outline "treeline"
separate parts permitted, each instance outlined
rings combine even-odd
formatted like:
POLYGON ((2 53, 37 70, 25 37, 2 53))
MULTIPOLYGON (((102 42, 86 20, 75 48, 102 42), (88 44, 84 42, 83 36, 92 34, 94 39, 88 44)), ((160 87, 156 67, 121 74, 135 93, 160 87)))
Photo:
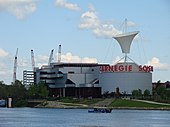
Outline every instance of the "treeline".
POLYGON ((31 85, 27 90, 25 87, 22 83, 21 81, 17 80, 16 79, 15 83, 10 84, 12 85, 7 85, 2 81, 0 81, 0 99, 6 99, 10 97, 16 99, 22 99, 22 100, 26 99, 39 98, 46 98, 48 95, 48 87, 42 82, 38 83, 40 84, 31 85))
POLYGON ((138 99, 144 99, 154 101, 168 103, 170 103, 170 88, 166 88, 165 86, 157 85, 156 87, 152 89, 152 93, 151 94, 149 90, 145 90, 143 94, 142 95, 142 91, 140 89, 136 90, 133 90, 132 93, 132 97, 138 99))
MULTIPOLYGON (((48 87, 42 82, 39 83, 34 85, 30 85, 29 88, 26 89, 22 82, 18 80, 16 80, 15 83, 10 84, 12 85, 7 85, 2 81, 0 81, 0 99, 6 99, 10 97, 16 100, 20 100, 35 99, 43 99, 48 98, 49 92, 48 87)), ((139 89, 135 90, 132 91, 132 95, 128 95, 125 93, 120 93, 118 88, 117 87, 116 92, 108 93, 110 92, 105 92, 103 95, 103 97, 125 97, 129 96, 133 98, 140 99, 144 99, 156 101, 162 102, 166 102, 170 103, 170 86, 166 86, 166 87, 161 85, 159 81, 153 89, 152 88, 152 93, 148 90, 143 91, 139 89)))

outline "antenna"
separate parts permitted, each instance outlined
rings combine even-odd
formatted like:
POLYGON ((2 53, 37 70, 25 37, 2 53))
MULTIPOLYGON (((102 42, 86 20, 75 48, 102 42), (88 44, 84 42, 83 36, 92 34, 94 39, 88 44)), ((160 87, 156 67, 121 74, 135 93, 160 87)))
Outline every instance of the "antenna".
POLYGON ((125 31, 124 31, 126 34, 127 30, 127 17, 125 20, 125 31))
POLYGON ((52 61, 53 59, 53 53, 54 49, 52 49, 50 55, 48 63, 49 66, 52 61))
POLYGON ((14 62, 13 77, 13 82, 14 84, 16 80, 16 76, 17 66, 17 58, 18 52, 18 48, 17 48, 15 57, 14 62))
POLYGON ((31 48, 31 55, 32 67, 33 72, 35 68, 35 67, 34 54, 33 50, 31 48))
POLYGON ((59 45, 58 54, 58 63, 62 62, 61 61, 61 45, 59 45))

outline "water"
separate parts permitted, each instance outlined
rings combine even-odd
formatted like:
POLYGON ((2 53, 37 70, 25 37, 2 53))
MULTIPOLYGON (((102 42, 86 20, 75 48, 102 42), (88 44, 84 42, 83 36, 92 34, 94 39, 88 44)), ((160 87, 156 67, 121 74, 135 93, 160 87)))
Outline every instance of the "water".
POLYGON ((148 110, 113 110, 112 113, 89 113, 88 114, 87 109, 48 109, 28 108, 0 108, 0 127, 170 127, 170 111, 148 110))

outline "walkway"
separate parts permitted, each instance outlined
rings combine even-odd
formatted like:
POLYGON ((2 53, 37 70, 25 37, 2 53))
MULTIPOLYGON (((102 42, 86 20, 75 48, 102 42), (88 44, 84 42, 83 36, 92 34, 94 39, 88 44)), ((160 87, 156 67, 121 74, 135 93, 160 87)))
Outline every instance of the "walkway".
POLYGON ((141 100, 133 99, 135 101, 146 102, 147 103, 154 104, 165 105, 170 106, 170 104, 157 102, 145 100, 141 100))
POLYGON ((114 99, 112 98, 108 98, 104 99, 104 100, 94 104, 90 105, 90 107, 106 107, 110 105, 114 99))

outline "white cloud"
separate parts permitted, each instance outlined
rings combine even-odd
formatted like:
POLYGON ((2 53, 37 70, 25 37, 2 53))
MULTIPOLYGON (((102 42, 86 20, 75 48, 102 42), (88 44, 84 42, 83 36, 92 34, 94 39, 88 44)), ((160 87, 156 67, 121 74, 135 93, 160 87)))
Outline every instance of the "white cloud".
POLYGON ((147 65, 151 65, 155 68, 153 69, 162 70, 166 70, 170 68, 170 65, 166 63, 161 63, 159 59, 159 58, 154 57, 149 61, 148 61, 147 65))
POLYGON ((17 63, 19 67, 27 67, 28 65, 28 60, 27 60, 23 58, 22 59, 18 59, 18 62, 17 63))
MULTIPOLYGON (((0 58, 0 77, 1 75, 0 81, 4 81, 4 79, 8 79, 11 75, 12 78, 12 72, 10 67, 8 66, 10 65, 7 65, 6 61, 4 61, 3 59, 2 62, 0 58)), ((10 63, 12 61, 7 61, 8 62, 10 63)))
POLYGON ((82 57, 82 63, 97 63, 97 59, 95 58, 84 57, 83 59, 82 57))
POLYGON ((38 67, 36 66, 41 67, 43 65, 47 65, 48 63, 49 56, 45 55, 39 55, 35 57, 35 66, 38 67))
POLYGON ((137 26, 137 24, 131 21, 127 21, 127 27, 132 27, 137 26))
POLYGON ((120 56, 117 56, 112 62, 112 64, 115 64, 119 62, 124 62, 124 59, 120 58, 120 56))
POLYGON ((61 57, 61 62, 65 62, 76 63, 97 63, 97 59, 96 58, 92 58, 86 57, 82 58, 78 56, 72 55, 73 54, 69 52, 65 54, 62 54, 61 57))
POLYGON ((0 61, 0 66, 1 70, 6 67, 5 64, 0 61))
MULTIPOLYGON (((96 58, 92 58, 86 57, 82 58, 78 56, 74 55, 71 55, 73 54, 69 52, 65 54, 62 54, 61 57, 61 62, 76 63, 97 63, 97 59, 96 58)), ((39 55, 35 57, 35 66, 37 67, 41 67, 42 65, 46 65, 48 64, 49 56, 45 55, 39 55)), ((22 64, 20 62, 20 65, 25 66, 29 63, 27 62, 24 60, 23 59, 22 64)), ((56 62, 54 61, 56 60, 52 61, 52 62, 56 62)), ((58 56, 57 53, 56 56, 58 56)))
POLYGON ((56 6, 62 7, 72 10, 77 11, 81 10, 79 6, 76 4, 70 3, 65 0, 56 0, 55 2, 56 6))
POLYGON ((17 19, 24 19, 27 15, 32 13, 36 10, 37 6, 35 0, 0 0, 0 12, 4 11, 8 11, 9 12, 16 16, 17 19))
POLYGON ((117 30, 113 25, 113 21, 102 21, 98 18, 97 13, 95 9, 92 5, 89 5, 89 11, 86 12, 81 15, 81 23, 79 24, 79 28, 83 29, 87 29, 92 31, 93 34, 97 37, 107 38, 111 38, 115 35, 121 33, 121 31, 117 30))
POLYGON ((4 50, 0 48, 0 57, 5 57, 9 55, 9 53, 4 50))

